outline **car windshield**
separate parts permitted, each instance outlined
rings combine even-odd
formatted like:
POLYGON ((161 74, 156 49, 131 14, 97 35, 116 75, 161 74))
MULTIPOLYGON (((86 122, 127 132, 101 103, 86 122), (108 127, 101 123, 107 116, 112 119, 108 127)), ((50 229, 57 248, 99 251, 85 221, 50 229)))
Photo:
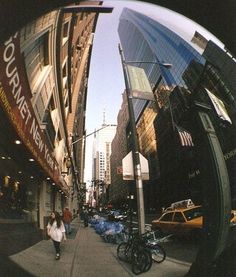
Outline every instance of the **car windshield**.
POLYGON ((184 214, 187 220, 187 221, 203 216, 202 207, 196 207, 198 208, 189 209, 191 210, 184 211, 184 214))

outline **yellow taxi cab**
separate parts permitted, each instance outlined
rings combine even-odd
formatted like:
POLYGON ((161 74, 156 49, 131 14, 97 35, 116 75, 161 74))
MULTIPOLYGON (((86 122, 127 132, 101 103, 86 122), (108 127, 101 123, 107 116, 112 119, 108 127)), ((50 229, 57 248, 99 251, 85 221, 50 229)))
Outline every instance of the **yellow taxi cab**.
POLYGON ((236 210, 232 210, 231 213, 231 225, 236 225, 236 210))
POLYGON ((179 208, 172 210, 168 210, 162 214, 162 215, 159 219, 155 220, 152 221, 152 229, 157 230, 158 230, 162 233, 165 233, 179 235, 191 234, 196 236, 201 234, 202 232, 203 219, 202 208, 201 206, 192 206, 190 207, 183 208, 179 208))
MULTIPOLYGON (((203 211, 201 205, 194 205, 192 201, 186 200, 175 202, 171 206, 164 210, 160 218, 152 221, 152 229, 157 230, 161 233, 165 234, 182 235, 180 236, 189 235, 194 238, 198 238, 202 236, 203 232, 202 230, 203 222, 203 211)), ((236 224, 236 210, 232 210, 231 217, 231 224, 234 225, 236 224)))

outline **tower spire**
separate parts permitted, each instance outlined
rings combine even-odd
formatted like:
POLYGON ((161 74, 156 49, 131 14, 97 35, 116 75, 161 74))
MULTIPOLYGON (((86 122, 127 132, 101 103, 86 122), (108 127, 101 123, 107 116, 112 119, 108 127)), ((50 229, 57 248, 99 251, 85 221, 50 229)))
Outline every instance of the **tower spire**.
POLYGON ((106 116, 105 107, 103 110, 103 126, 107 125, 106 124, 106 116))

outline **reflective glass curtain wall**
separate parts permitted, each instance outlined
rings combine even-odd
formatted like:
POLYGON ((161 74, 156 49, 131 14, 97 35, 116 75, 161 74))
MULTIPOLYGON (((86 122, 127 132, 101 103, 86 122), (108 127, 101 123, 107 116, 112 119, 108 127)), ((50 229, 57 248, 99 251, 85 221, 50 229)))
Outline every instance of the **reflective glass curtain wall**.
MULTIPOLYGON (((182 77, 183 72, 185 71, 191 61, 195 60, 203 64, 205 60, 194 48, 178 35, 158 22, 138 12, 125 8, 120 17, 120 21, 118 31, 121 43, 126 61, 141 61, 148 62, 146 61, 154 62, 153 64, 147 64, 137 63, 137 66, 144 68, 147 75, 152 86, 154 86, 161 75, 165 84, 172 88, 177 85, 184 87, 186 87, 185 83, 182 77), (172 68, 168 69, 155 63, 156 62, 165 63, 172 63, 172 68)), ((135 107, 135 117, 138 118, 146 102, 142 100, 135 100, 134 109, 135 107)))
MULTIPOLYGON (((177 100, 176 93, 171 93, 170 101, 167 100, 168 96, 173 89, 177 86, 188 89, 187 85, 182 77, 189 65, 194 60, 196 63, 204 65, 205 59, 186 41, 172 31, 153 19, 135 11, 125 8, 121 15, 118 31, 126 62, 129 61, 141 61, 136 66, 144 68, 151 85, 157 92, 158 98, 163 88, 163 97, 162 106, 158 103, 160 110, 156 119, 148 124, 152 124, 156 134, 157 142, 157 153, 159 165, 154 161, 152 165, 157 171, 161 173, 159 179, 152 180, 154 185, 158 183, 158 201, 157 206, 166 206, 172 202, 191 197, 194 201, 199 202, 201 197, 199 194, 198 178, 189 179, 190 174, 196 171, 197 166, 195 161, 186 156, 182 151, 181 146, 176 143, 176 129, 174 124, 178 123, 177 118, 186 121, 190 124, 187 114, 182 112, 185 107, 177 107, 177 100), (160 63, 168 63, 172 65, 171 69, 165 67, 160 63), (174 120, 169 116, 173 113, 174 120), (193 164, 193 166, 188 165, 193 164)), ((140 122, 146 106, 151 108, 151 103, 140 99, 133 100, 136 123, 140 122)), ((151 202, 150 198, 155 197, 153 193, 144 191, 145 203, 151 202)), ((148 130, 144 129, 141 136, 148 135, 148 130)), ((188 149, 188 156, 193 156, 192 149, 188 149)), ((146 149, 150 146, 146 144, 146 149)))
MULTIPOLYGON (((194 152, 195 146, 185 151, 178 141, 173 138, 176 132, 176 123, 186 129, 191 133, 193 138, 197 133, 196 126, 191 123, 190 116, 191 112, 186 112, 185 102, 187 102, 189 93, 197 90, 197 95, 195 95, 199 101, 204 103, 210 108, 209 113, 222 149, 226 163, 230 180, 233 208, 236 208, 236 181, 235 166, 236 162, 235 139, 236 128, 235 89, 235 78, 236 66, 235 59, 224 50, 220 48, 212 42, 208 41, 202 56, 196 45, 196 49, 189 43, 177 34, 153 19, 138 12, 125 8, 120 17, 120 22, 118 30, 126 61, 137 61, 167 63, 172 64, 172 68, 168 69, 160 65, 148 63, 137 63, 137 66, 143 67, 146 72, 152 86, 158 85, 157 94, 163 97, 164 101, 160 101, 161 105, 154 123, 158 140, 158 156, 161 161, 162 158, 166 166, 162 168, 163 186, 167 195, 174 194, 178 195, 179 188, 184 186, 188 189, 192 186, 199 187, 199 171, 194 152), (231 122, 219 116, 219 115, 207 93, 207 89, 213 94, 228 114, 231 122), (185 172, 180 176, 175 176, 175 172, 181 172, 185 167, 185 172), (173 128, 167 130, 171 119, 173 128), (182 159, 174 165, 174 162, 177 158, 182 159), (176 187, 176 191, 171 190, 167 187, 176 187), (173 149, 168 149, 167 145, 173 145, 173 149), (178 97, 181 93, 183 102, 178 97), (160 75, 162 78, 158 86, 160 75), (185 159, 187 155, 190 157, 185 159), (191 162, 193 165, 191 169, 191 162)), ((138 122, 147 103, 145 101, 135 99, 134 104, 136 122, 138 122)), ((166 199, 167 202, 175 199, 166 199)))

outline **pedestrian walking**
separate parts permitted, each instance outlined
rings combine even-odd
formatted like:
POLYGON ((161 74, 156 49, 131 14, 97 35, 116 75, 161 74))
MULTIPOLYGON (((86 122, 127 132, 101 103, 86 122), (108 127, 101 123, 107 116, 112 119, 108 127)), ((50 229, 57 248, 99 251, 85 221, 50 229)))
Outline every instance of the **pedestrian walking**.
POLYGON ((83 220, 84 220, 84 212, 85 208, 83 206, 80 212, 80 219, 83 220))
POLYGON ((65 227, 66 235, 71 234, 71 222, 73 218, 72 214, 69 209, 70 208, 66 207, 65 208, 63 211, 63 217, 62 219, 65 227))
POLYGON ((60 244, 63 239, 66 241, 65 227, 64 226, 63 222, 59 213, 57 212, 52 212, 47 226, 47 233, 50 237, 52 240, 56 253, 56 260, 59 260, 60 258, 60 244))
POLYGON ((89 214, 87 209, 85 209, 84 212, 84 227, 88 227, 89 214))

